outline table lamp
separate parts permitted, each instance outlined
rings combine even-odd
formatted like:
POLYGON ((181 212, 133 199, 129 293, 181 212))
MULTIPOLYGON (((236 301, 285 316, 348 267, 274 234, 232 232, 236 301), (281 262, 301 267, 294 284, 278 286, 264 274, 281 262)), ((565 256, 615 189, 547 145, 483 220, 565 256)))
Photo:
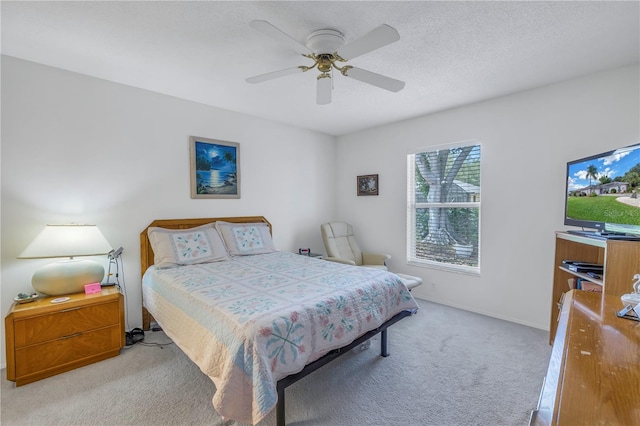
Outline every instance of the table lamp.
POLYGON ((47 258, 69 257, 70 258, 46 265, 37 270, 32 277, 32 286, 37 292, 52 296, 74 293, 83 292, 85 284, 101 282, 104 276, 104 267, 95 261, 84 259, 75 259, 75 257, 101 255, 106 254, 113 249, 96 225, 84 225, 72 224, 70 225, 47 225, 23 251, 17 258, 22 259, 47 258))

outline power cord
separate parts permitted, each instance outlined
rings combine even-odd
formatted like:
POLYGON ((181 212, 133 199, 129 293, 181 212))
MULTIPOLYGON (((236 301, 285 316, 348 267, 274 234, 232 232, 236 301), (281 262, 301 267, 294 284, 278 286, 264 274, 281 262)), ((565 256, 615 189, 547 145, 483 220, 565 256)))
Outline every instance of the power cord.
POLYGON ((174 344, 174 341, 164 342, 144 342, 145 332, 139 328, 135 328, 128 332, 125 333, 126 341, 125 349, 131 348, 133 345, 138 344, 143 346, 152 347, 158 347, 162 349, 166 346, 174 344))
POLYGON ((164 345, 165 346, 173 345, 175 343, 172 341, 168 342, 153 343, 149 342, 141 342, 139 343, 143 346, 152 347, 159 347, 160 349, 164 349, 164 345))
MULTIPOLYGON (((133 345, 138 344, 145 346, 156 347, 160 347, 161 349, 165 346, 173 344, 173 342, 159 343, 144 342, 145 332, 141 328, 137 328, 130 329, 129 324, 129 314, 127 302, 126 284, 125 281, 124 266, 121 255, 124 249, 121 246, 118 250, 113 250, 108 254, 109 262, 107 277, 107 285, 115 285, 118 290, 124 295, 124 303, 126 312, 125 316, 126 320, 126 328, 131 331, 125 331, 125 349, 131 348, 133 345), (109 283, 111 274, 111 268, 113 264, 115 268, 115 281, 113 284, 109 283), (122 286, 120 282, 120 273, 122 270, 122 286)), ((154 327, 153 331, 159 331, 163 329, 158 327, 154 327)))
POLYGON ((128 320, 129 318, 126 289, 124 274, 124 266, 121 255, 122 255, 123 250, 122 246, 116 250, 112 250, 112 251, 108 253, 109 262, 107 276, 107 283, 102 286, 114 286, 124 295, 126 315, 125 316, 127 329, 130 329, 128 320), (115 274, 111 274, 112 265, 116 266, 115 267, 115 274), (115 282, 113 283, 110 282, 111 276, 115 276, 115 282), (122 286, 120 283, 120 270, 122 270, 122 286))
POLYGON ((132 346, 137 343, 142 342, 144 339, 145 334, 143 330, 140 328, 135 328, 127 332, 125 332, 125 346, 132 346))
POLYGON ((129 313, 128 309, 126 287, 124 275, 124 266, 121 255, 123 251, 123 247, 121 247, 108 253, 109 262, 107 276, 107 283, 102 286, 114 286, 123 294, 124 298, 125 313, 126 329, 131 331, 125 331, 125 348, 131 347, 136 343, 141 342, 144 338, 144 332, 142 329, 138 328, 131 329, 129 325, 129 313), (122 269, 122 286, 120 282, 120 272, 122 269), (115 274, 110 273, 113 265, 115 269, 115 274), (111 283, 111 276, 115 276, 115 282, 111 283))

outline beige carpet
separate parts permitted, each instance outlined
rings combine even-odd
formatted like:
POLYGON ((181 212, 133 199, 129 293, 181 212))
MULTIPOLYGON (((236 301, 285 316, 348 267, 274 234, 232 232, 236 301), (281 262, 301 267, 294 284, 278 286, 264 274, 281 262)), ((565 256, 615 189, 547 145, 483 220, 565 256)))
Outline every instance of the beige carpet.
MULTIPOLYGON (((389 329, 389 358, 380 358, 378 338, 366 351, 353 351, 288 388, 286 392, 287 425, 331 425, 526 425, 531 411, 536 405, 551 350, 547 332, 419 300, 420 310, 416 316, 404 319, 389 329)), ((4 425, 235 425, 235 422, 223 422, 210 403, 215 389, 212 382, 174 345, 159 347, 136 344, 118 357, 17 388, 6 380, 6 372, 2 371, 0 423, 4 425)), ((144 342, 167 342, 166 336, 160 332, 148 332, 144 342)), ((259 425, 275 426, 275 409, 259 425)))

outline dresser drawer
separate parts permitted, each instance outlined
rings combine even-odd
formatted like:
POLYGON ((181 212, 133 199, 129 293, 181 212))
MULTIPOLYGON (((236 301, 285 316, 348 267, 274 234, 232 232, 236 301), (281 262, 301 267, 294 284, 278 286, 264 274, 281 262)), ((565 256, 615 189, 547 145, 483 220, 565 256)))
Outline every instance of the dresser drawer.
POLYGON ((117 300, 107 303, 101 303, 63 309, 57 312, 15 320, 14 324, 15 330, 15 345, 16 349, 76 334, 119 323, 119 305, 117 300))
POLYGON ((28 375, 45 371, 52 368, 64 369, 65 365, 113 351, 119 351, 121 339, 120 328, 117 324, 89 332, 81 333, 35 345, 26 346, 15 350, 16 362, 16 376, 18 380, 28 375))

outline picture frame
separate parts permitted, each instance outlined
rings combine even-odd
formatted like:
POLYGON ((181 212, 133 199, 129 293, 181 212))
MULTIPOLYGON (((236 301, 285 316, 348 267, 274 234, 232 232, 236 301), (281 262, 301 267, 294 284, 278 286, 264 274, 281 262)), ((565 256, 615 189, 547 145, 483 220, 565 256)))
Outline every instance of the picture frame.
POLYGON ((357 196, 366 196, 379 195, 379 183, 378 174, 372 174, 370 175, 365 175, 357 176, 357 196))
POLYGON ((205 138, 201 137, 189 136, 190 152, 190 177, 191 199, 239 199, 241 186, 240 161, 240 143, 205 138))

